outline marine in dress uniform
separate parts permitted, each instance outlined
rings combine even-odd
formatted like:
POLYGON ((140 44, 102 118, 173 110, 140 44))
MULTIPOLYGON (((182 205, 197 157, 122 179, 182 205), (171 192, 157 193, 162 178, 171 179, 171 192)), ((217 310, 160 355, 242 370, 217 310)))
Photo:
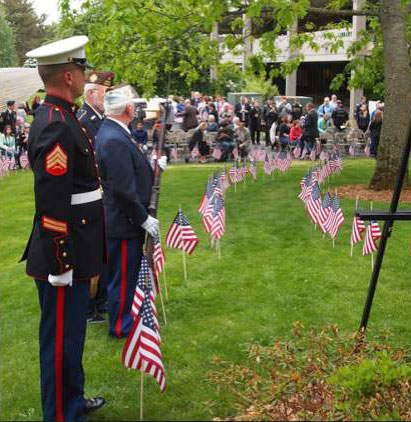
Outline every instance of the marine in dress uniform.
MULTIPOLYGON (((131 310, 145 237, 145 230, 154 237, 158 232, 158 221, 147 213, 150 200, 153 180, 153 170, 149 161, 133 139, 127 125, 134 119, 134 97, 129 87, 125 86, 108 92, 105 97, 105 104, 106 118, 97 134, 96 143, 96 152, 104 193, 103 199, 104 203, 109 256, 108 296, 109 316, 109 336, 120 338, 127 336, 133 324, 131 310)), ((160 168, 165 169, 167 157, 163 156, 159 161, 160 168)))
POLYGON ((74 99, 82 93, 84 82, 84 67, 86 63, 84 47, 88 40, 86 36, 77 36, 49 44, 27 53, 28 57, 37 58, 39 73, 43 80, 47 94, 43 105, 38 109, 29 134, 28 157, 34 173, 35 213, 32 232, 22 259, 27 259, 26 273, 36 281, 41 311, 40 330, 40 364, 42 405, 45 422, 78 422, 84 420, 84 414, 102 406, 106 401, 101 397, 84 399, 84 375, 82 360, 86 330, 86 314, 89 296, 89 280, 99 275, 106 260, 105 237, 101 193, 92 145, 73 113, 74 99))
MULTIPOLYGON (((84 105, 77 111, 76 115, 81 124, 87 131, 88 135, 94 144, 96 135, 104 119, 104 96, 106 89, 112 87, 115 75, 113 72, 105 71, 97 71, 91 70, 86 73, 86 78, 84 90, 84 105)), ((87 323, 93 323, 103 322, 106 320, 100 315, 108 312, 107 303, 107 268, 104 268, 96 285, 91 285, 90 290, 90 299, 87 314, 87 323)))

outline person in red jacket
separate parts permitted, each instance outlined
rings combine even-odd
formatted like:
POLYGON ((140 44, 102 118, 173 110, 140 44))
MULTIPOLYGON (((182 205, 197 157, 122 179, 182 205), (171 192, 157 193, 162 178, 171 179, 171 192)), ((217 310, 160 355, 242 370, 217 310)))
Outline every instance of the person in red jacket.
POLYGON ((290 136, 289 134, 290 144, 292 146, 296 146, 299 141, 300 138, 302 133, 301 130, 301 125, 300 120, 295 120, 292 122, 292 126, 290 130, 290 136))

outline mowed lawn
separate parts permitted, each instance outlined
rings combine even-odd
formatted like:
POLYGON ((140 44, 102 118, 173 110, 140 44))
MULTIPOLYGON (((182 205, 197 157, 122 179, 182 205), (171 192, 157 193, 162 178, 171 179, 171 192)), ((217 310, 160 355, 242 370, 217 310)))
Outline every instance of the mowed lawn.
MULTIPOLYGON (((180 204, 202 241, 188 260, 188 281, 184 283, 181 253, 165 248, 167 277, 170 288, 170 299, 166 306, 169 324, 164 327, 160 306, 158 306, 162 328, 162 349, 168 384, 165 394, 161 394, 155 382, 147 377, 145 384, 145 420, 201 420, 232 415, 237 412, 231 395, 221 392, 207 381, 207 372, 216 368, 212 361, 217 358, 239 362, 244 358, 245 345, 254 342, 268 344, 277 338, 289 337, 293 321, 301 321, 305 326, 337 323, 344 332, 355 332, 360 320, 370 277, 370 257, 361 257, 361 246, 356 246, 353 259, 349 257, 351 225, 355 200, 341 199, 346 220, 333 249, 332 241, 314 230, 299 199, 299 182, 311 163, 294 162, 288 173, 271 177, 264 176, 260 165, 257 183, 253 183, 248 175, 246 189, 239 185, 236 194, 231 187, 226 195, 227 229, 222 242, 222 259, 218 260, 215 250, 210 249, 208 236, 203 232, 198 207, 208 176, 222 167, 218 165, 170 165, 163 177, 159 216, 163 240, 180 204)), ((20 172, 1 180, 1 420, 41 420, 38 354, 38 332, 39 310, 36 287, 25 275, 25 265, 18 262, 30 232, 33 212, 32 172, 20 172)), ((109 403, 93 416, 97 421, 139 420, 139 373, 125 370, 120 360, 123 342, 108 337, 106 324, 88 326, 84 358, 87 396, 103 395, 109 403)), ((391 331, 394 335, 388 340, 398 345, 409 345, 411 341, 411 303, 409 246, 411 235, 411 223, 397 223, 389 242, 369 327, 373 334, 391 331)), ((345 170, 330 181, 331 189, 347 183, 367 183, 373 173, 374 161, 357 159, 345 161, 345 170)), ((387 209, 387 204, 374 203, 374 208, 387 209)))

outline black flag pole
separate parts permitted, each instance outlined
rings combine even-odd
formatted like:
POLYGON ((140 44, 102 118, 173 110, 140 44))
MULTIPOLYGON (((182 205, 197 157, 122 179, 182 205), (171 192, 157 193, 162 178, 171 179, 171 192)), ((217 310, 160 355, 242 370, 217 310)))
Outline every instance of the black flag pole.
POLYGON ((390 236, 395 220, 407 221, 411 221, 411 210, 403 210, 398 212, 398 206, 407 170, 409 157, 411 149, 411 119, 408 126, 406 145, 405 143, 401 164, 398 171, 397 180, 393 194, 390 207, 389 212, 374 211, 368 212, 359 211, 355 214, 362 219, 370 221, 375 220, 385 221, 377 256, 371 279, 360 325, 360 333, 364 334, 366 330, 370 315, 381 268, 389 236, 390 236))

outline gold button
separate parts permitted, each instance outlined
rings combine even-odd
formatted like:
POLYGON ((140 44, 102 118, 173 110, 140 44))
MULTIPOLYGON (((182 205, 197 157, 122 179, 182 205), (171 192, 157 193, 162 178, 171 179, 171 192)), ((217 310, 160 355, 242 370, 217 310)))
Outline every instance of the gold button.
POLYGON ((67 257, 67 253, 65 252, 63 252, 62 255, 63 257, 67 257))
POLYGON ((70 265, 66 264, 68 265, 65 265, 65 268, 68 269, 70 268, 70 265))
POLYGON ((86 148, 85 151, 87 153, 90 151, 86 148))
POLYGON ((86 219, 82 219, 81 222, 84 226, 87 222, 86 219))
POLYGON ((63 244, 66 242, 64 240, 59 240, 61 241, 58 243, 63 244))

